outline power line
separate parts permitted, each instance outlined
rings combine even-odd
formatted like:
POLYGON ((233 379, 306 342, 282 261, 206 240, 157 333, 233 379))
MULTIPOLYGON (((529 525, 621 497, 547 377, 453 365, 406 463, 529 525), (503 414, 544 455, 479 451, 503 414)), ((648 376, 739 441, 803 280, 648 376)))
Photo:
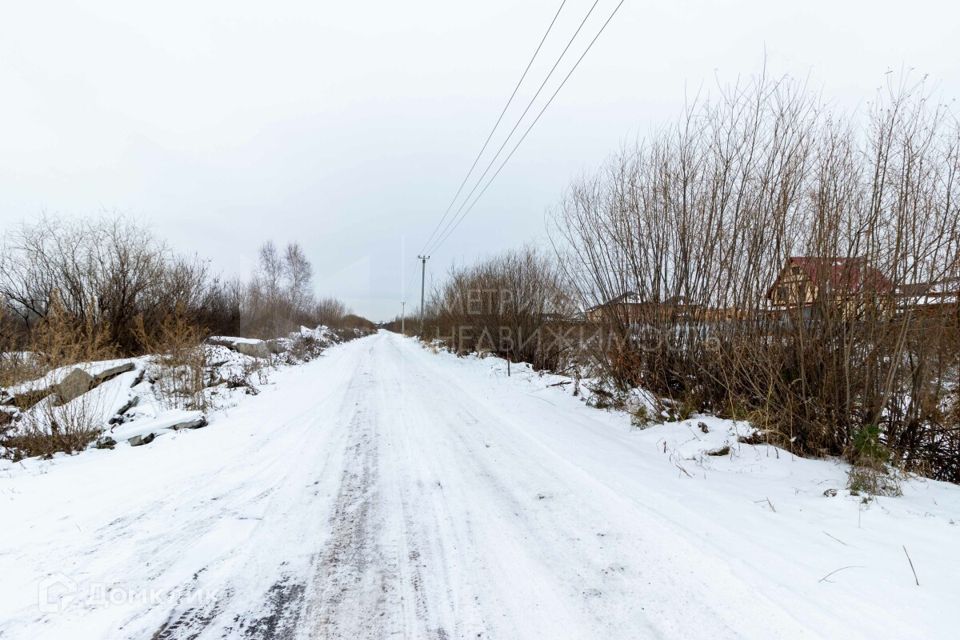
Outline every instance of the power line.
POLYGON ((490 131, 483 145, 462 181, 440 220, 434 228, 424 244, 424 249, 429 245, 459 198, 465 186, 490 142, 528 73, 567 1, 563 0, 550 23, 507 101, 493 127, 490 131))
MULTIPOLYGON (((458 211, 459 217, 454 216, 452 226, 448 225, 448 228, 434 244, 431 249, 431 253, 435 252, 439 247, 453 232, 474 207, 497 177, 553 101, 616 14, 626 0, 620 0, 605 22, 551 96, 514 146, 495 172, 486 183, 483 188, 469 206, 462 213, 458 211)), ((466 197, 469 201, 470 195, 466 197)))
MULTIPOLYGON (((507 135, 479 178, 458 208, 454 215, 441 232, 441 236, 448 230, 453 222, 462 211, 493 166, 539 96, 577 37, 598 4, 600 0, 594 0, 593 3, 540 85, 507 135)), ((430 247, 431 252, 438 245, 434 245, 430 247)))

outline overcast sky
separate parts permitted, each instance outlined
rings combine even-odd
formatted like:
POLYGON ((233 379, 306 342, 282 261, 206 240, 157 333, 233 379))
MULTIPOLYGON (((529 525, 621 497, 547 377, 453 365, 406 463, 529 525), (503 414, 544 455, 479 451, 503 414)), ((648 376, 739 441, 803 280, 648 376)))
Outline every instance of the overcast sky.
MULTIPOLYGON (((29 2, 3 2, 0 17, 0 231, 46 212, 70 217, 117 211, 145 222, 180 251, 205 256, 224 274, 249 275, 261 241, 300 241, 314 264, 317 294, 339 296, 358 312, 378 320, 397 314, 401 296, 416 300, 416 254, 452 197, 561 0, 425 0, 346 2, 295 1, 29 2)), ((601 164, 617 147, 676 117, 686 96, 758 72, 765 57, 771 73, 800 76, 843 110, 855 109, 870 100, 888 70, 912 69, 929 76, 944 100, 960 97, 960 13, 955 2, 728 1, 629 0, 481 202, 429 262, 428 276, 439 277, 451 265, 544 238, 544 214, 557 202, 570 179, 601 164)), ((594 0, 568 0, 516 106, 525 104, 594 0)), ((601 0, 574 51, 577 55, 619 0, 601 0)))

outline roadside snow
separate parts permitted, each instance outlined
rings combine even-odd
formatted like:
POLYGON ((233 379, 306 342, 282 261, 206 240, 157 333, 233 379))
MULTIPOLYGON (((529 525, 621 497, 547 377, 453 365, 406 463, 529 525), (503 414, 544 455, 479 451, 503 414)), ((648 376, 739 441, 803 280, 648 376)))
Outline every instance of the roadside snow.
POLYGON ((115 367, 130 363, 140 363, 143 359, 131 358, 125 358, 83 363, 67 366, 54 369, 40 378, 13 385, 5 389, 9 395, 14 396, 32 391, 47 389, 61 382, 73 369, 80 369, 94 377, 115 367))
MULTIPOLYGON (((153 419, 137 421, 112 427, 104 433, 118 442, 122 440, 128 441, 138 436, 158 435, 166 433, 181 425, 198 425, 205 422, 205 417, 202 411, 171 410, 165 412, 159 417, 153 419)), ((195 426, 191 426, 187 428, 196 428, 195 426)))
MULTIPOLYGON (((257 387, 266 383, 271 372, 280 364, 298 364, 317 356, 327 347, 343 340, 327 327, 321 326, 313 329, 304 327, 286 337, 271 341, 273 349, 266 349, 267 341, 218 335, 202 346, 205 365, 201 371, 171 366, 161 357, 152 356, 81 363, 56 369, 37 379, 0 389, 0 399, 9 405, 3 409, 16 419, 3 433, 5 438, 13 438, 27 431, 50 431, 53 424, 81 425, 101 430, 101 435, 89 447, 112 448, 119 443, 148 444, 154 438, 186 425, 207 426, 206 414, 197 407, 209 412, 230 408, 245 396, 257 393, 257 387), (94 388, 59 406, 54 388, 77 368, 97 379, 94 388), (13 406, 14 397, 32 392, 48 392, 46 396, 22 411, 13 406), (244 353, 244 346, 263 344, 263 352, 244 353), (312 341, 307 348, 301 345, 307 337, 312 341), (197 392, 197 384, 202 385, 202 392, 197 392)), ((0 457, 19 457, 17 450, 5 450, 0 440, 0 457)))
POLYGON ((408 339, 383 333, 333 348, 312 363, 280 370, 257 397, 244 397, 198 432, 170 434, 149 446, 0 465, 0 576, 0 636, 7 638, 200 638, 248 637, 451 638, 954 638, 959 625, 957 570, 960 564, 960 486, 905 478, 902 497, 865 500, 844 490, 847 466, 840 461, 798 459, 777 448, 739 443, 748 425, 699 416, 638 431, 625 413, 588 408, 558 376, 543 376, 515 364, 508 379, 504 361, 435 354, 408 339))
POLYGON ((210 343, 242 344, 254 345, 266 342, 262 339, 254 338, 223 336, 212 336, 207 339, 210 343))

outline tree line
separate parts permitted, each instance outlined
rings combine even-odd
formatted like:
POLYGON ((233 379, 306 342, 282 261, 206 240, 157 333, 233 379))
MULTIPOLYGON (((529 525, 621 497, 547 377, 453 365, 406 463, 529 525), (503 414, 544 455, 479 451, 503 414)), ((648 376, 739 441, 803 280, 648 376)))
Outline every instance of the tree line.
POLYGON ((360 320, 336 298, 315 298, 312 287, 312 266, 301 246, 294 242, 281 249, 269 240, 260 247, 256 271, 248 280, 224 278, 213 272, 207 259, 179 254, 145 227, 123 217, 67 220, 45 217, 9 230, 3 237, 0 264, 0 346, 4 352, 29 351, 36 357, 51 355, 52 333, 72 336, 77 359, 97 355, 129 356, 142 354, 157 344, 172 318, 195 328, 198 337, 216 334, 268 338, 277 337, 305 325, 323 324, 334 327, 360 320))
POLYGON ((526 350, 493 339, 487 348, 507 358, 523 359, 548 367, 564 367, 571 356, 622 390, 640 386, 654 392, 667 410, 678 407, 750 420, 768 439, 801 454, 842 455, 864 466, 889 463, 938 478, 960 481, 960 314, 956 303, 960 272, 960 125, 948 108, 935 102, 923 83, 889 81, 863 117, 839 115, 797 80, 761 76, 689 105, 680 119, 637 144, 624 147, 597 172, 572 182, 550 219, 551 254, 514 253, 452 271, 434 294, 428 309, 432 335, 442 335, 458 349, 475 349, 476 338, 461 338, 459 327, 487 326, 486 336, 512 326, 514 335, 544 332, 569 336, 565 341, 528 341, 526 350), (512 305, 495 304, 479 315, 460 304, 484 289, 505 293, 512 305), (590 328, 586 333, 557 331, 572 325, 590 328), (935 288, 943 295, 930 303, 935 288))

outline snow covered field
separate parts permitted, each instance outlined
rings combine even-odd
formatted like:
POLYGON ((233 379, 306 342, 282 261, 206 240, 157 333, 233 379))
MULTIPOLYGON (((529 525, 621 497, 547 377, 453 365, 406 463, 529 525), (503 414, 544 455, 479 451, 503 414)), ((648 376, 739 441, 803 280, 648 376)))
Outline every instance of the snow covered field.
POLYGON ((278 371, 263 392, 211 417, 209 428, 170 434, 146 447, 86 451, 78 456, 0 464, 0 638, 588 638, 955 638, 960 628, 960 487, 921 480, 904 481, 902 497, 868 500, 845 492, 846 466, 838 462, 803 460, 771 447, 739 444, 735 436, 747 427, 708 417, 634 430, 625 414, 591 409, 555 381, 516 366, 508 380, 503 362, 432 353, 408 339, 384 333, 331 348, 315 361, 278 371))

